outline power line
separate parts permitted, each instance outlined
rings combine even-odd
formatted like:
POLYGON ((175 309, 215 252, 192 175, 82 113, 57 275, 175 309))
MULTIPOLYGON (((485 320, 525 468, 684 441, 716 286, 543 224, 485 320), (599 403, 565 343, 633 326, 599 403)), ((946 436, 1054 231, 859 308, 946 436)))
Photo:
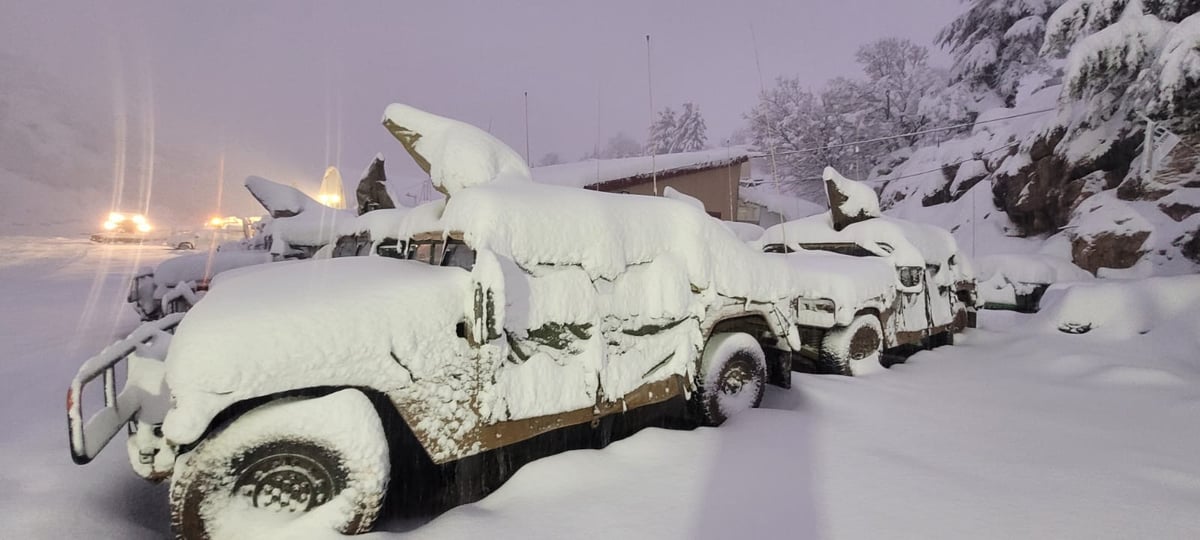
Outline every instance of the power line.
POLYGON ((977 125, 1009 120, 1022 117, 1049 112, 1057 110, 1055 107, 1040 110, 1026 112, 998 118, 972 122, 967 122, 936 128, 869 139, 801 149, 774 152, 775 156, 789 155, 800 153, 808 153, 845 147, 897 139, 945 131, 949 131, 977 125))
MULTIPOLYGON (((972 155, 972 157, 949 163, 944 164, 936 168, 918 172, 890 178, 879 178, 859 180, 859 182, 868 183, 884 183, 907 179, 935 172, 940 172, 946 167, 951 167, 975 160, 982 156, 991 154, 1019 145, 1021 141, 1013 141, 1003 146, 987 151, 972 155)), ((820 181, 824 179, 819 177, 808 177, 797 181, 820 181)), ((767 156, 755 156, 761 159, 767 156)))
POLYGON ((1019 145, 1021 141, 1014 141, 1003 146, 984 152, 974 155, 970 158, 963 159, 956 162, 945 164, 937 168, 919 172, 904 175, 892 178, 880 178, 861 180, 864 182, 891 182, 911 178, 922 175, 940 171, 946 167, 951 167, 975 160, 982 156, 987 155, 1019 145))

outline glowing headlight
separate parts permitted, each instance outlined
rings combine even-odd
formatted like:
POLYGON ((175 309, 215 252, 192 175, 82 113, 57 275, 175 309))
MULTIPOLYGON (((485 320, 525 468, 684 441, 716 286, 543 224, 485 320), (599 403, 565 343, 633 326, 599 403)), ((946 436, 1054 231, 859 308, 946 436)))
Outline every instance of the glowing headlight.
POLYGON ((141 225, 146 223, 146 220, 144 216, 140 215, 133 215, 131 219, 135 223, 141 225))
POLYGON ((106 230, 112 230, 116 228, 116 223, 112 220, 108 221, 103 224, 103 228, 106 230))
POLYGON ((113 212, 109 214, 108 221, 110 222, 117 223, 122 221, 126 218, 122 214, 113 212))
POLYGON ((144 222, 137 224, 137 230, 140 232, 148 232, 151 230, 151 226, 148 224, 144 222))
POLYGON ((217 217, 214 217, 210 219, 210 225, 215 226, 220 226, 223 222, 221 218, 217 217))

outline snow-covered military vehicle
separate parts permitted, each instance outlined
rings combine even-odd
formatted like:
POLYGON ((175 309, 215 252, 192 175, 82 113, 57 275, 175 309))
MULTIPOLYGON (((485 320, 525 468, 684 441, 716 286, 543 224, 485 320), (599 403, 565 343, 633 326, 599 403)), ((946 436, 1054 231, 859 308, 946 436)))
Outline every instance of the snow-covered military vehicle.
POLYGON ((351 533, 369 530, 387 492, 422 480, 414 466, 455 467, 459 480, 504 467, 506 453, 574 428, 604 430, 628 415, 677 404, 693 419, 713 425, 760 402, 767 382, 789 386, 792 354, 802 349, 801 325, 849 325, 867 300, 896 294, 887 265, 840 266, 853 258, 837 255, 773 255, 751 248, 715 219, 681 201, 532 184, 521 156, 478 128, 400 105, 391 105, 383 121, 448 198, 410 210, 395 230, 396 245, 372 240, 367 254, 248 267, 217 276, 211 292, 191 310, 147 323, 81 366, 68 395, 71 452, 77 463, 88 463, 125 424, 129 425, 128 455, 137 474, 154 481, 169 478, 173 530, 183 538, 204 538, 221 530, 247 531, 255 527, 325 527, 351 533), (85 421, 84 389, 102 379, 106 405, 85 421), (117 389, 116 371, 129 373, 123 389, 117 389), (276 512, 269 521, 257 519, 258 512, 276 512))
POLYGON ((816 362, 817 370, 849 374, 878 367, 882 350, 930 347, 953 343, 954 334, 974 325, 977 302, 976 285, 970 261, 959 251, 952 235, 943 229, 881 215, 874 191, 868 187, 843 177, 831 168, 826 168, 824 176, 831 211, 770 227, 756 243, 767 253, 837 253, 860 261, 842 265, 847 268, 863 265, 885 266, 895 284, 894 294, 875 298, 860 307, 854 320, 843 326, 826 322, 809 321, 801 326, 805 357, 816 362), (859 341, 860 345, 851 345, 851 354, 845 354, 847 339, 859 341))
MULTIPOLYGON (((321 204, 296 189, 258 177, 249 177, 245 183, 247 189, 266 209, 269 219, 253 222, 238 220, 243 232, 233 235, 231 240, 219 243, 214 251, 182 255, 162 262, 155 268, 144 268, 133 277, 127 300, 144 321, 155 320, 169 314, 186 311, 206 294, 214 277, 229 270, 277 261, 364 253, 372 247, 363 244, 361 239, 373 232, 378 241, 396 242, 394 232, 407 209, 388 208, 375 210, 359 216, 347 211, 334 209, 321 204)), ((195 237, 187 236, 173 241, 177 247, 184 244, 195 248, 195 237)))

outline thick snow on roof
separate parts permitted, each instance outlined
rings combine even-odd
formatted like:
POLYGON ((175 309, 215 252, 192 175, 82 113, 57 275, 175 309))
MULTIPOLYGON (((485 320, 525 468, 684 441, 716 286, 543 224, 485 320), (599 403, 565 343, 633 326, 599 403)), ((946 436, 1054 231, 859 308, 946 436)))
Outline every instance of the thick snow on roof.
MULTIPOLYGON (((796 296, 833 299, 837 305, 849 305, 881 294, 892 284, 893 278, 857 281, 838 271, 802 271, 805 265, 763 253, 740 240, 724 224, 685 203, 659 197, 609 193, 551 186, 532 185, 524 186, 482 186, 459 192, 447 203, 441 224, 446 231, 462 231, 468 244, 477 249, 489 249, 528 269, 537 265, 580 266, 592 280, 613 280, 632 266, 650 262, 669 254, 680 259, 687 283, 701 290, 713 289, 724 296, 769 301, 796 296)), ((837 258, 841 265, 860 264, 853 257, 837 258)))
POLYGON ((470 186, 498 181, 507 182, 530 182, 530 172, 523 158, 503 142, 475 126, 397 103, 387 106, 382 121, 399 138, 398 129, 408 134, 413 148, 428 164, 428 171, 435 187, 444 193, 451 194, 470 186))
POLYGON ((794 249, 806 244, 819 243, 855 243, 873 252, 882 254, 889 253, 897 266, 923 266, 927 263, 941 265, 957 252, 957 245, 949 232, 938 227, 883 216, 851 224, 841 231, 834 231, 829 211, 817 215, 768 228, 758 243, 763 246, 774 244, 785 244, 794 249))
POLYGON ((573 187, 582 187, 605 182, 644 176, 649 179, 656 170, 659 177, 667 174, 725 166, 742 161, 747 158, 748 152, 744 147, 733 147, 691 152, 657 155, 615 159, 591 160, 533 168, 532 172, 534 180, 539 183, 573 187))
POLYGON ((781 193, 768 183, 755 186, 740 186, 739 191, 739 199, 760 205, 770 212, 783 217, 782 221, 789 221, 819 214, 827 210, 827 206, 796 196, 781 193))

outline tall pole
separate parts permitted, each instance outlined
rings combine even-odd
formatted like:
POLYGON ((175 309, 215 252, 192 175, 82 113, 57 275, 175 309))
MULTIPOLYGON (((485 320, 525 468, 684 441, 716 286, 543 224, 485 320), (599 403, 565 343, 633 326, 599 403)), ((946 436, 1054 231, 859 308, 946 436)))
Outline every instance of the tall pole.
POLYGON ((526 90, 524 93, 525 117, 525 150, 527 162, 527 166, 532 167, 531 161, 529 139, 529 126, 528 103, 528 93, 526 90))
MULTIPOLYGON (((652 83, 651 56, 651 37, 648 33, 646 37, 647 61, 648 85, 649 119, 648 134, 653 127, 654 113, 652 83)), ((656 149, 653 144, 653 141, 648 141, 647 145, 650 150, 652 167, 652 184, 654 195, 658 196, 656 161, 655 162, 656 153, 656 149)))

